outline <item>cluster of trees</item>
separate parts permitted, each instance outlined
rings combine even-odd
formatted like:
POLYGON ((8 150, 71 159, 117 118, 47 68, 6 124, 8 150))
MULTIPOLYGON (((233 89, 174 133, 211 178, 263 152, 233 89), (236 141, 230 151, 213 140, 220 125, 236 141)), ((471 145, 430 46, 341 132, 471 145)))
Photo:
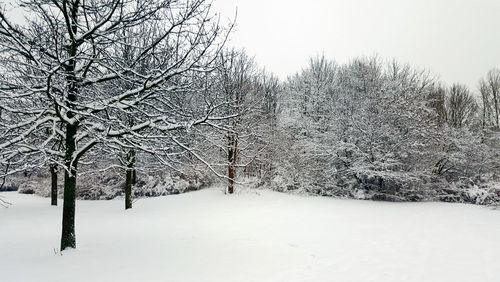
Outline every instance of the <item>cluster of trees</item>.
POLYGON ((289 78, 280 97, 279 131, 284 133, 280 140, 286 140, 286 150, 293 154, 281 154, 284 158, 277 160, 276 175, 281 189, 305 189, 319 194, 388 200, 414 200, 443 198, 449 199, 446 191, 452 183, 466 182, 469 186, 491 181, 497 181, 500 164, 498 145, 498 114, 499 69, 492 69, 480 83, 480 100, 465 86, 458 83, 446 88, 426 71, 419 71, 395 61, 385 62, 377 57, 355 59, 345 65, 340 65, 323 57, 310 59, 309 67, 289 78))
POLYGON ((28 0, 21 5, 28 15, 22 24, 12 23, 4 9, 0 11, 0 165, 4 175, 38 169, 50 171, 52 204, 57 205, 58 171, 64 174, 64 198, 61 249, 76 247, 74 223, 78 175, 120 170, 124 176, 125 209, 132 208, 132 192, 139 170, 145 174, 161 170, 184 173, 188 170, 207 173, 227 183, 226 193, 233 194, 236 184, 250 178, 279 190, 299 190, 325 195, 392 200, 420 200, 438 194, 438 190, 465 179, 474 183, 498 180, 499 154, 495 136, 499 129, 500 97, 500 70, 491 70, 480 83, 480 101, 463 85, 457 84, 447 88, 429 74, 395 62, 386 63, 376 57, 355 59, 343 66, 322 57, 312 58, 308 67, 282 82, 256 65, 252 58, 241 51, 229 50, 224 47, 233 23, 224 26, 205 0, 128 0, 98 1, 61 0, 48 1, 28 0))
POLYGON ((64 170, 64 199, 61 250, 76 246, 74 226, 75 216, 75 198, 79 166, 99 162, 103 155, 122 156, 119 165, 125 168, 127 174, 126 207, 131 207, 130 187, 138 152, 151 154, 160 163, 170 165, 172 160, 179 161, 188 147, 186 131, 195 126, 213 126, 230 117, 216 115, 226 103, 215 100, 200 87, 204 73, 212 71, 225 43, 231 26, 222 26, 216 14, 212 13, 210 4, 203 0, 185 1, 163 0, 159 1, 133 0, 95 1, 64 0, 60 1, 23 1, 22 8, 27 10, 26 24, 14 24, 4 11, 0 11, 0 121, 1 125, 0 162, 12 172, 50 166, 53 175, 56 167, 64 170))
POLYGON ((147 172, 162 170, 182 171, 185 167, 196 169, 204 168, 229 182, 227 192, 233 194, 236 172, 260 160, 259 170, 268 165, 262 156, 265 151, 265 136, 258 133, 271 131, 266 125, 273 105, 269 99, 278 87, 278 79, 259 70, 253 60, 242 52, 224 49, 225 44, 234 23, 222 25, 219 16, 211 10, 211 4, 204 0, 133 0, 91 1, 68 0, 48 1, 28 0, 18 7, 24 9, 27 16, 22 24, 12 22, 3 6, 0 12, 0 159, 4 181, 6 175, 41 169, 50 171, 52 205, 57 205, 58 171, 64 174, 64 194, 61 249, 76 247, 75 224, 75 201, 77 193, 77 175, 121 169, 124 173, 125 210, 132 207, 132 187, 137 181, 137 169, 147 172))

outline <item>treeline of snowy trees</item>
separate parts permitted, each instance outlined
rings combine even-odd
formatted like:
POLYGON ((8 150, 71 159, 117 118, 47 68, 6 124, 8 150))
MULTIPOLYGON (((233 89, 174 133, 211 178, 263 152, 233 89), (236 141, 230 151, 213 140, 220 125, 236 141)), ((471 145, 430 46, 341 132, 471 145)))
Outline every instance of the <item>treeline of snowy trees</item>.
POLYGON ((147 1, 143 0, 85 1, 72 0, 50 1, 28 0, 21 6, 29 15, 23 24, 12 23, 5 9, 0 12, 0 164, 3 176, 19 173, 45 172, 50 179, 52 204, 57 204, 58 186, 62 181, 64 199, 61 249, 77 246, 74 228, 76 198, 112 198, 118 194, 102 195, 108 185, 120 185, 120 194, 125 195, 125 209, 132 208, 134 193, 157 196, 162 191, 144 191, 143 187, 169 186, 166 176, 182 182, 182 191, 219 181, 225 182, 227 194, 234 193, 238 183, 250 182, 282 191, 299 191, 323 195, 388 200, 420 200, 427 199, 462 200, 465 196, 454 186, 469 188, 485 183, 498 181, 499 158, 498 141, 494 140, 499 128, 499 70, 491 70, 480 83, 480 101, 463 85, 443 86, 428 74, 395 62, 386 63, 376 57, 355 59, 342 66, 323 57, 312 58, 308 67, 283 82, 261 68, 245 52, 227 49, 225 45, 233 23, 223 26, 207 1, 147 1), (92 188, 82 190, 82 183, 92 188))
POLYGON ((321 56, 310 59, 309 67, 288 78, 280 95, 278 121, 279 143, 274 147, 278 153, 273 165, 274 171, 272 185, 281 190, 304 190, 323 195, 388 200, 410 200, 439 199, 449 201, 485 202, 498 200, 497 191, 486 185, 499 181, 500 155, 498 137, 498 92, 500 88, 500 70, 492 69, 479 84, 480 95, 475 95, 465 86, 460 84, 444 87, 427 72, 419 71, 395 61, 386 62, 377 57, 355 59, 342 66, 321 56))

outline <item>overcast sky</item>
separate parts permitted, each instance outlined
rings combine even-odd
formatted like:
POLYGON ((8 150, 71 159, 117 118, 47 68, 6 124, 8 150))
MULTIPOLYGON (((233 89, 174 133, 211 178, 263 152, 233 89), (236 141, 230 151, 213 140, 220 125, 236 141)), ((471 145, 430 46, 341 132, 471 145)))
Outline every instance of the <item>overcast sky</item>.
MULTIPOLYGON (((257 62, 283 79, 305 67, 310 56, 322 54, 341 63, 348 62, 352 57, 378 55, 385 59, 396 58, 401 62, 432 71, 448 84, 455 82, 466 83, 473 91, 477 90, 477 82, 490 69, 494 67, 500 68, 500 0, 306 0, 213 0, 215 10, 221 12, 224 18, 234 18, 237 10, 237 25, 228 44, 237 48, 245 48, 250 55, 254 56, 257 62)), ((0 0, 3 4, 13 0, 0 0)))
POLYGON ((402 62, 430 70, 441 77, 445 83, 463 82, 476 91, 478 79, 493 67, 500 68, 500 0, 310 0, 306 1, 274 0, 214 0, 215 8, 226 17, 234 16, 237 7, 238 12, 236 29, 229 44, 239 48, 245 48, 249 54, 255 56, 258 63, 283 78, 306 66, 308 57, 323 53, 328 57, 342 63, 357 56, 378 54, 382 58, 395 58, 402 62))

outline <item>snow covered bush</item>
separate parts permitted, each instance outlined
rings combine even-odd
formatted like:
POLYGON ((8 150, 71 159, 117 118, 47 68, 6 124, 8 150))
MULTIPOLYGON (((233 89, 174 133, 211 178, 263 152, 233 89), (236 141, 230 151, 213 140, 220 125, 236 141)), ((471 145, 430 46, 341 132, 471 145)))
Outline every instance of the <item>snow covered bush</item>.
MULTIPOLYGON (((159 196, 182 193, 201 189, 211 184, 214 179, 200 173, 192 172, 178 173, 180 172, 158 171, 159 172, 138 173, 137 182, 134 186, 132 191, 134 198, 159 196)), ((77 188, 77 199, 84 200, 109 200, 114 198, 124 196, 124 190, 125 180, 121 170, 104 171, 106 172, 83 174, 80 178, 80 182, 77 188)), ((11 187, 18 187, 19 193, 32 194, 36 194, 43 197, 50 197, 50 190, 51 186, 49 174, 41 171, 28 176, 17 174, 7 178, 11 187)), ((60 199, 63 195, 62 181, 59 181, 60 185, 58 190, 60 199)), ((62 180, 62 175, 60 175, 58 180, 62 180)))

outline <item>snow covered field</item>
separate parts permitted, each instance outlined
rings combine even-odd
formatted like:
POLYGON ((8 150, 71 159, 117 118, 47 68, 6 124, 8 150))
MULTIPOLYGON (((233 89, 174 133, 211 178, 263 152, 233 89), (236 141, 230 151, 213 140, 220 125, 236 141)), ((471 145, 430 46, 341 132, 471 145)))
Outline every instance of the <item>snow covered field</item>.
POLYGON ((87 282, 112 281, 218 281, 464 281, 500 281, 500 211, 473 205, 438 203, 392 203, 295 196, 268 191, 248 191, 227 197, 217 189, 207 189, 201 191, 172 196, 137 200, 132 210, 123 211, 123 200, 103 201, 78 201, 76 222, 77 250, 64 251, 62 256, 54 251, 59 246, 62 206, 50 207, 50 199, 10 192, 2 194, 14 205, 7 209, 0 208, 0 282, 27 281, 83 281, 87 282))

